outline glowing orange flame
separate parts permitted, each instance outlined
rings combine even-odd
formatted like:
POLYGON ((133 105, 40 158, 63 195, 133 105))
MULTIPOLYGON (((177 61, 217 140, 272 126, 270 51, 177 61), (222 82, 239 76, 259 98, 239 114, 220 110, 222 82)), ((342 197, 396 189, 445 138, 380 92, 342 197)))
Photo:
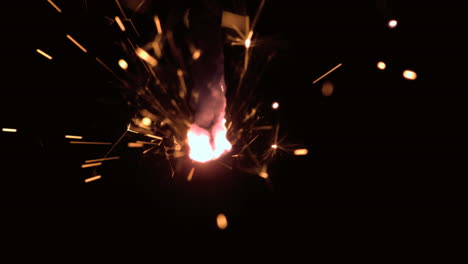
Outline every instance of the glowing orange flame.
POLYGON ((194 124, 192 124, 187 134, 187 138, 190 149, 189 155, 192 160, 203 163, 218 158, 225 153, 230 151, 232 147, 230 143, 226 137, 227 130, 225 126, 225 119, 223 119, 212 127, 211 132, 194 124))

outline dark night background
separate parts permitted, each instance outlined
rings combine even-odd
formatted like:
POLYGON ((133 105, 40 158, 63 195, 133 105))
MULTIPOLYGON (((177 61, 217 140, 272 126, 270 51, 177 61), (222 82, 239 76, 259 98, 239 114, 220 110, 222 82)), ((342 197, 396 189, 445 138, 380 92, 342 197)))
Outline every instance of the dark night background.
MULTIPOLYGON (((457 212, 460 208, 462 171, 455 165, 462 162, 460 128, 461 100, 450 81, 447 44, 452 26, 447 14, 437 6, 417 1, 267 1, 257 27, 257 37, 265 39, 264 50, 276 52, 261 78, 257 93, 268 105, 276 99, 281 108, 271 118, 280 121, 282 134, 287 136, 287 142, 302 144, 310 150, 306 157, 280 155, 269 168, 271 187, 260 177, 224 170, 220 167, 207 168, 206 177, 196 175, 191 183, 182 177, 170 181, 163 158, 143 156, 136 151, 120 149, 121 160, 107 162, 100 170, 101 180, 87 184, 82 183, 89 171, 79 168, 83 160, 101 157, 108 147, 71 145, 63 138, 65 134, 80 135, 98 141, 115 141, 124 130, 129 116, 125 102, 114 86, 112 76, 102 70, 91 55, 85 55, 64 37, 67 33, 84 42, 92 54, 112 60, 112 49, 107 49, 107 26, 98 17, 83 15, 85 0, 68 3, 60 15, 45 1, 16 5, 3 20, 2 47, 1 127, 16 127, 19 133, 1 133, 2 171, 1 195, 2 217, 10 224, 3 227, 16 238, 41 243, 41 237, 51 235, 57 243, 82 239, 93 245, 106 242, 118 244, 146 240, 156 244, 163 234, 179 244, 178 237, 196 233, 209 240, 239 238, 249 243, 266 238, 272 243, 286 246, 304 238, 304 246, 327 248, 339 244, 346 248, 360 245, 375 250, 392 246, 411 249, 422 242, 431 245, 457 237, 457 212), (215 220, 218 213, 226 213, 230 226, 224 232, 217 229, 215 220), (335 89, 330 97, 321 96, 321 87, 324 81, 333 82, 335 89), (311 85, 314 80, 341 62, 343 66, 317 84, 311 85), (402 79, 404 69, 413 69, 419 76, 414 82, 402 79), (53 54, 54 60, 48 61, 34 51, 38 48, 53 54), (386 22, 393 18, 399 20, 397 28, 389 29, 386 22), (375 67, 378 61, 385 61, 388 69, 381 71, 375 67)), ((249 14, 253 15, 259 1, 249 1, 249 14)), ((117 15, 113 1, 107 1, 111 9, 102 13, 117 15)), ((104 1, 95 8, 107 7, 104 1)))

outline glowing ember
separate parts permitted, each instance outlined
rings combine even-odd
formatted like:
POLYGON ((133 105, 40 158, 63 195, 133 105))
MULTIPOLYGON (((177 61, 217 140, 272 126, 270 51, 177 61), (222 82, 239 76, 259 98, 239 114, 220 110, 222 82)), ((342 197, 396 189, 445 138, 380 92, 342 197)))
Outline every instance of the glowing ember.
POLYGON ((383 62, 381 61, 377 63, 377 68, 381 70, 385 70, 386 68, 386 64, 383 62))
POLYGON ((416 72, 415 72, 411 70, 405 70, 403 73, 403 77, 406 79, 411 80, 415 80, 417 79, 417 75, 416 72))
POLYGON ((228 225, 228 222, 226 216, 223 214, 218 214, 216 219, 218 228, 222 230, 226 229, 228 225))
POLYGON ((272 105, 272 108, 276 110, 277 109, 279 108, 279 103, 278 102, 274 102, 272 105))
POLYGON ((397 20, 393 19, 388 22, 388 26, 391 28, 395 28, 396 27, 398 23, 397 20))
POLYGON ((223 120, 211 128, 211 132, 195 124, 192 124, 187 134, 188 144, 190 148, 190 152, 189 155, 192 160, 203 163, 218 158, 223 154, 231 150, 231 146, 230 142, 226 138, 226 134, 227 130, 225 126, 225 119, 221 119, 223 120))

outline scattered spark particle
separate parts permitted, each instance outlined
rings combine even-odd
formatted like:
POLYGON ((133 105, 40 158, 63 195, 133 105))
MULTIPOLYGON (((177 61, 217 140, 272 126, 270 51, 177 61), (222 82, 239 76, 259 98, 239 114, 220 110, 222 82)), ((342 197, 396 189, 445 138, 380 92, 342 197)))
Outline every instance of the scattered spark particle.
POLYGON ((51 57, 53 56, 51 56, 43 51, 39 49, 36 49, 37 52, 46 58, 50 60, 54 59, 51 57))
POLYGON ((65 135, 65 138, 70 139, 83 139, 83 137, 82 136, 70 135, 65 135))
POLYGON ((227 228, 228 224, 228 222, 226 216, 223 214, 218 214, 216 219, 217 225, 220 230, 223 230, 227 228))
POLYGON ((127 70, 128 68, 128 64, 125 60, 121 59, 118 61, 119 66, 124 70, 127 70))
POLYGON ((67 38, 74 44, 84 52, 87 53, 87 50, 79 43, 72 37, 70 35, 66 35, 67 38))
POLYGON ((417 79, 417 75, 416 72, 415 72, 411 70, 405 70, 403 73, 403 77, 406 79, 410 80, 414 80, 417 79))
POLYGON ((259 173, 259 176, 265 179, 268 178, 269 175, 268 174, 266 171, 263 171, 259 173))
POLYGON ((248 49, 251 45, 251 39, 247 38, 245 41, 245 47, 248 49))
POLYGON ((276 110, 277 109, 279 108, 279 103, 278 102, 274 102, 272 105, 272 108, 276 110))
POLYGON ((308 154, 308 150, 306 149, 298 149, 294 150, 294 155, 299 156, 306 155, 308 154))
POLYGON ((194 60, 198 60, 196 59, 200 58, 201 54, 201 51, 198 49, 196 49, 193 53, 192 55, 192 59, 194 60))
POLYGON ((82 144, 97 145, 110 145, 113 143, 107 142, 94 142, 78 141, 70 141, 70 144, 82 144))
POLYGON ((162 29, 160 21, 158 16, 154 16, 154 20, 158 34, 162 34, 162 29))
POLYGON ((313 80, 313 84, 317 83, 319 81, 334 71, 338 68, 342 66, 342 63, 339 64, 324 74, 314 81, 313 80))
POLYGON ((144 144, 140 143, 130 142, 129 144, 128 142, 128 147, 131 148, 139 148, 143 147, 144 144))
POLYGON ((119 155, 114 157, 102 158, 100 159, 86 160, 85 163, 92 163, 104 161, 115 160, 120 159, 119 155))
POLYGON ((183 99, 185 98, 187 91, 187 89, 185 81, 183 75, 183 71, 180 69, 177 70, 177 74, 180 84, 180 88, 179 96, 183 99))
POLYGON ((115 20, 122 32, 125 32, 126 30, 126 29, 120 18, 117 16, 116 15, 115 20))
POLYGON ((158 143, 143 141, 136 141, 135 143, 146 145, 160 145, 158 143))
POLYGON ((377 63, 377 68, 381 70, 385 70, 386 68, 386 64, 383 62, 381 61, 377 63))
POLYGON ((86 168, 100 166, 103 164, 100 162, 95 162, 97 163, 91 163, 83 164, 82 163, 81 168, 86 168))
POLYGON ((273 126, 269 125, 265 125, 267 126, 263 126, 253 127, 252 130, 269 130, 273 129, 273 126))
POLYGON ((149 134, 145 134, 145 136, 156 139, 161 140, 164 138, 153 135, 149 134))
POLYGON ((273 144, 272 146, 271 144, 271 148, 276 149, 278 148, 278 145, 277 144, 273 144))
POLYGON ((332 82, 328 81, 324 82, 321 89, 322 95, 327 97, 332 95, 334 90, 334 86, 332 82))
POLYGON ((140 48, 137 48, 136 50, 136 54, 142 59, 148 63, 152 66, 155 67, 158 63, 156 59, 149 54, 144 50, 140 48))
POLYGON ((97 180, 101 178, 101 175, 99 175, 85 179, 85 183, 87 183, 97 180))
POLYGON ((187 181, 191 181, 195 171, 195 167, 192 167, 187 177, 187 181))
POLYGON ((388 26, 391 28, 395 28, 396 27, 398 23, 397 20, 393 19, 388 22, 388 26))
POLYGON ((57 11, 57 12, 61 13, 63 11, 51 0, 47 0, 50 5, 54 7, 57 11))
POLYGON ((2 131, 5 132, 9 132, 13 133, 17 132, 17 129, 13 128, 2 128, 2 131))
POLYGON ((146 117, 143 117, 141 121, 144 126, 150 126, 152 124, 152 120, 150 118, 146 117))

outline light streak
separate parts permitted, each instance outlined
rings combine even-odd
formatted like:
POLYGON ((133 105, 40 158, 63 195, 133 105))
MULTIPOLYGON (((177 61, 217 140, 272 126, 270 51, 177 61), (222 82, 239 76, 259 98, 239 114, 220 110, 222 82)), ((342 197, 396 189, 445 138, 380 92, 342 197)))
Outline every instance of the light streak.
POLYGON ((66 37, 74 44, 79 48, 85 53, 87 53, 87 50, 79 43, 71 36, 67 34, 66 37))
POLYGON ((81 168, 86 168, 100 166, 102 165, 102 162, 95 162, 97 163, 91 163, 83 164, 82 163, 81 168))
POLYGON ((17 129, 13 128, 2 128, 3 133, 4 132, 8 132, 13 133, 17 132, 17 129))
POLYGON ((65 135, 65 138, 70 139, 83 139, 83 137, 82 136, 70 135, 65 135))
POLYGON ((158 16, 154 16, 154 20, 158 34, 162 34, 162 29, 160 21, 158 16))
POLYGON ((141 48, 137 48, 136 51, 137 56, 144 60, 145 61, 153 67, 155 67, 158 63, 156 59, 149 54, 144 50, 141 48))
POLYGON ((61 13, 63 11, 51 0, 47 0, 47 1, 51 6, 55 8, 57 12, 61 13))
POLYGON ((294 155, 299 156, 306 155, 308 154, 308 150, 306 149, 298 149, 294 150, 294 155))
POLYGON ((51 57, 53 56, 51 56, 43 51, 39 49, 36 49, 36 53, 37 52, 41 55, 50 60, 54 59, 51 57))
POLYGON ((126 29, 120 18, 117 16, 116 15, 115 20, 122 32, 125 32, 126 30, 126 29))
POLYGON ((341 63, 339 64, 338 65, 334 67, 330 70, 318 78, 314 81, 313 82, 314 85, 316 83, 331 73, 337 69, 342 66, 342 63, 341 63))
POLYGON ((189 172, 188 176, 187 177, 187 181, 191 181, 195 171, 195 167, 192 167, 190 171, 189 172))
POLYGON ((85 181, 83 182, 87 183, 97 180, 102 178, 102 177, 101 175, 97 175, 97 176, 92 177, 85 179, 85 181))
POLYGON ((120 157, 118 156, 114 156, 116 157, 100 158, 101 159, 86 160, 85 163, 92 163, 104 161, 115 160, 120 159, 120 157))

